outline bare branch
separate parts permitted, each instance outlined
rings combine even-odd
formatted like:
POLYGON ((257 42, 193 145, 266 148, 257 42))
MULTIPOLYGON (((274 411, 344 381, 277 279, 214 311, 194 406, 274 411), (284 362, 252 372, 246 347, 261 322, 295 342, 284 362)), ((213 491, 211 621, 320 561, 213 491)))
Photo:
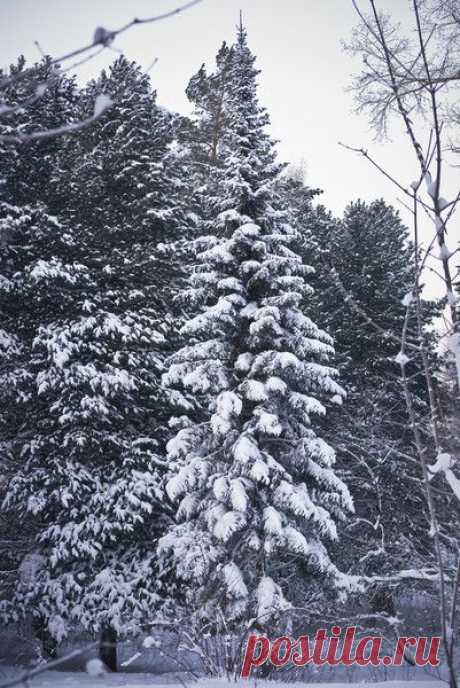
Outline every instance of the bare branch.
MULTIPOLYGON (((115 38, 129 30, 133 27, 145 24, 155 23, 181 13, 202 2, 202 0, 190 0, 190 1, 169 11, 147 18, 135 18, 123 26, 118 29, 109 31, 99 26, 96 31, 92 42, 84 46, 71 51, 51 60, 50 65, 58 65, 70 59, 91 51, 94 47, 101 46, 105 50, 115 38)), ((0 81, 0 90, 34 75, 35 69, 32 67, 0 81)), ((101 51, 92 54, 93 57, 101 51)))
POLYGON ((28 686, 31 679, 49 670, 55 669, 61 666, 70 660, 79 657, 83 654, 97 647, 103 645, 97 641, 85 646, 85 647, 75 650, 64 656, 50 662, 45 663, 27 671, 19 674, 14 678, 1 683, 0 684, 0 688, 12 688, 15 686, 22 684, 28 686))
POLYGON ((88 118, 75 123, 66 124, 55 128, 41 131, 37 131, 29 134, 0 135, 0 142, 11 145, 24 144, 28 144, 33 142, 45 140, 59 136, 73 134, 93 124, 101 118, 111 105, 111 101, 107 99, 107 103, 102 107, 95 111, 95 114, 88 118))

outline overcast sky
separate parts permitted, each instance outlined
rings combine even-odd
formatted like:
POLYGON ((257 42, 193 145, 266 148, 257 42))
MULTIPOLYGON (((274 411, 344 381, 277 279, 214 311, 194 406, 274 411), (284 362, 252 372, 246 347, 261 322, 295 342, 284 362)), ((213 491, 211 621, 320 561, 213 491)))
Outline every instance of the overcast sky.
MULTIPOLYGON (((409 185, 418 172, 412 151, 399 123, 391 131, 391 141, 380 143, 374 141, 365 116, 354 114, 352 96, 346 89, 360 64, 343 51, 341 41, 348 38, 356 19, 351 0, 205 0, 185 13, 158 23, 135 27, 117 40, 115 46, 145 67, 158 58, 151 75, 160 103, 176 111, 187 112, 191 109, 184 93, 187 82, 204 61, 212 67, 215 54, 223 40, 230 42, 234 39, 240 8, 247 28, 250 46, 257 57, 260 70, 260 99, 270 112, 273 135, 280 140, 278 148, 281 159, 296 163, 304 159, 307 167, 307 183, 324 189, 322 200, 333 212, 340 213, 348 202, 359 197, 368 200, 383 197, 400 208, 397 199, 401 194, 362 158, 340 147, 338 141, 354 146, 364 146, 405 185, 409 185)), ((27 58, 36 59, 39 55, 33 41, 38 40, 44 51, 56 56, 91 42, 95 27, 118 28, 135 16, 146 17, 174 7, 182 0, 0 0, 0 22, 2 37, 0 44, 0 65, 5 66, 22 52, 27 58)), ((111 50, 75 70, 82 82, 93 76, 117 56, 111 50)), ((409 0, 380 0, 380 7, 388 10, 405 25, 410 24, 409 0)), ((443 194, 449 198, 455 188, 456 170, 447 175, 443 194)), ((401 208, 402 217, 408 222, 408 213, 401 208)), ((427 225, 424 233, 427 238, 432 229, 427 225)))

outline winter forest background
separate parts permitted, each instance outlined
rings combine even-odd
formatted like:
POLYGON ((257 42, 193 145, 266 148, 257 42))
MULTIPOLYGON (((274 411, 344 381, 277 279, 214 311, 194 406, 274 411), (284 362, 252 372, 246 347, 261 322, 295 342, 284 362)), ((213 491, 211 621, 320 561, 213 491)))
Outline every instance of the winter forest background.
MULTIPOLYGON (((144 652, 155 650, 154 671, 165 670, 228 678, 239 673, 243 643, 249 633, 298 636, 320 626, 356 625, 361 633, 381 634, 389 643, 402 634, 442 635, 443 668, 435 673, 456 686, 459 572, 460 336, 458 329, 458 159, 460 11, 459 0, 412 0, 407 3, 410 24, 395 27, 389 3, 354 3, 354 26, 343 26, 344 50, 359 57, 357 70, 343 86, 352 88, 357 108, 381 137, 389 124, 405 132, 405 157, 413 157, 414 178, 408 180, 381 164, 364 142, 344 142, 344 155, 355 156, 396 187, 399 209, 376 189, 374 200, 362 201, 352 178, 342 179, 350 200, 341 216, 322 204, 321 191, 299 161, 280 161, 258 86, 263 63, 251 50, 251 28, 241 15, 231 43, 216 35, 215 63, 191 66, 185 89, 191 112, 182 114, 164 107, 155 89, 155 61, 145 70, 116 47, 120 34, 138 31, 140 22, 96 28, 90 45, 67 49, 63 56, 44 54, 35 64, 20 57, 0 74, 0 657, 8 668, 65 659, 72 650, 77 663, 97 655, 108 669, 139 666, 144 652), (74 73, 101 51, 113 60, 86 84, 74 73), (455 190, 446 197, 444 177, 455 190)), ((175 40, 176 25, 167 11, 144 18, 175 40)), ((213 0, 178 6, 184 28, 190 15, 213 0)), ((310 676, 300 670, 284 673, 283 681, 310 676)), ((320 130, 307 133, 313 138, 332 135, 320 130)), ((277 679, 266 666, 258 676, 277 679)), ((90 662, 92 676, 106 669, 90 662)))

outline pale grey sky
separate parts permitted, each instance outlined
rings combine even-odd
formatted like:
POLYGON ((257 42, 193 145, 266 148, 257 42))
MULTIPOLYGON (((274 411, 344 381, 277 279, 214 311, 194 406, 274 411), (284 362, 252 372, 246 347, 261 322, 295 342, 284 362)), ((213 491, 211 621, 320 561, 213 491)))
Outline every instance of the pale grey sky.
MULTIPOLYGON (((362 158, 337 146, 339 140, 354 146, 364 146, 405 185, 409 185, 418 173, 412 150, 398 121, 391 131, 392 141, 383 143, 375 143, 364 115, 353 114, 352 95, 345 90, 360 63, 342 51, 341 40, 348 38, 356 17, 351 0, 205 0, 185 13, 158 23, 135 27, 117 40, 115 45, 146 68, 156 56, 158 61, 151 74, 153 85, 158 91, 159 103, 184 113, 190 110, 184 91, 190 77, 204 61, 211 66, 221 41, 233 41, 240 8, 247 28, 250 45, 257 57, 260 70, 260 99, 270 112, 273 135, 280 140, 278 151, 283 160, 294 162, 304 159, 307 164, 307 183, 325 189, 321 200, 336 213, 340 213, 349 201, 358 197, 368 200, 381 197, 401 208, 396 200, 400 193, 362 158)), ((136 16, 145 17, 175 7, 182 0, 4 0, 0 4, 0 64, 4 66, 21 54, 36 60, 38 53, 33 41, 38 40, 43 50, 54 56, 91 41, 95 27, 101 25, 109 29, 117 28, 136 16)), ((93 76, 117 56, 107 50, 103 55, 75 70, 81 81, 93 76)), ((408 0, 380 0, 380 8, 389 10, 406 26, 410 17, 408 0)), ((455 193, 457 170, 447 175, 444 196, 455 193)), ((432 235, 429 224, 424 229, 425 238, 432 235)), ((409 214, 402 208, 401 215, 407 222, 409 214)))

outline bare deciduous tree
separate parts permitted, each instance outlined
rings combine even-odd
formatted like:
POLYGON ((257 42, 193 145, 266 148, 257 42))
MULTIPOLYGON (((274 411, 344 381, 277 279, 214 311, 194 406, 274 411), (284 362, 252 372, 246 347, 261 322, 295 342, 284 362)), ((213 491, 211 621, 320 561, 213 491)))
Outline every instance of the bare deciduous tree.
POLYGON ((395 115, 403 126, 419 169, 417 179, 406 186, 392 171, 384 169, 364 147, 350 148, 364 157, 396 186, 409 200, 416 259, 412 294, 408 298, 406 324, 411 309, 415 309, 419 333, 418 348, 421 354, 431 411, 431 429, 437 454, 435 464, 430 466, 430 456, 416 419, 413 400, 406 376, 406 365, 411 354, 405 327, 399 339, 401 346, 397 359, 400 365, 408 414, 411 422, 415 445, 422 470, 431 522, 429 535, 433 540, 439 571, 440 621, 451 688, 456 688, 457 682, 453 659, 455 618, 458 588, 458 568, 451 587, 448 583, 442 533, 434 502, 432 482, 436 473, 443 473, 456 498, 460 498, 460 484, 453 470, 458 460, 454 453, 455 439, 451 434, 453 425, 442 422, 427 350, 421 327, 421 275, 436 245, 442 269, 439 275, 444 288, 446 303, 445 336, 448 340, 456 367, 457 379, 452 389, 454 412, 459 413, 460 355, 458 300, 454 288, 457 275, 455 264, 456 249, 448 248, 447 239, 460 195, 460 189, 453 199, 447 200, 441 195, 446 164, 445 155, 449 148, 448 129, 455 119, 452 114, 460 78, 460 3, 456 0, 411 0, 412 30, 405 35, 389 16, 380 12, 376 0, 352 1, 359 18, 359 22, 347 47, 353 54, 362 56, 363 66, 353 83, 358 110, 367 113, 377 133, 385 135, 389 118, 395 115), (429 217, 433 227, 432 239, 427 246, 422 246, 419 237, 419 218, 421 211, 429 217))

